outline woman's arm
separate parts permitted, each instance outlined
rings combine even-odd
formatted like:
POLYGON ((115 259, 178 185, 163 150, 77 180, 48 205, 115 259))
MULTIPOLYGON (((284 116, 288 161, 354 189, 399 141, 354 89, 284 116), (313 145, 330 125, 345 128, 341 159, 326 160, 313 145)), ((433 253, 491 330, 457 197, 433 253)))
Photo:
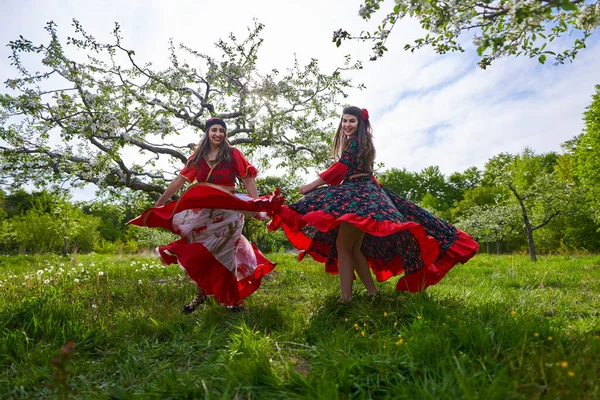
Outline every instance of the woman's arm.
POLYGON ((255 198, 259 198, 255 181, 253 177, 249 175, 246 175, 246 177, 240 178, 243 184, 246 189, 248 196, 255 198))
POLYGON ((304 195, 314 190, 318 187, 327 184, 327 182, 322 178, 320 177, 308 184, 301 186, 299 189, 300 194, 304 195))
POLYGON ((169 184, 165 191, 156 202, 154 206, 156 207, 164 205, 168 199, 169 199, 187 182, 187 178, 181 175, 179 175, 169 184))

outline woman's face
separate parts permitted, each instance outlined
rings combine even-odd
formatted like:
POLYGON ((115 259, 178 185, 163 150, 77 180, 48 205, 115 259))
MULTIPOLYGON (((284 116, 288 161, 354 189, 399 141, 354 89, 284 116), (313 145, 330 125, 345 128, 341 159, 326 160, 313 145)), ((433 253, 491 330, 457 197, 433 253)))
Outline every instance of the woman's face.
POLYGON ((353 136, 357 132, 358 124, 359 122, 357 117, 353 115, 348 114, 344 114, 342 117, 342 130, 343 134, 349 137, 349 136, 353 136))
POLYGON ((209 141, 212 147, 220 147, 225 139, 226 135, 226 131, 225 130, 221 125, 215 124, 210 127, 208 133, 209 141))

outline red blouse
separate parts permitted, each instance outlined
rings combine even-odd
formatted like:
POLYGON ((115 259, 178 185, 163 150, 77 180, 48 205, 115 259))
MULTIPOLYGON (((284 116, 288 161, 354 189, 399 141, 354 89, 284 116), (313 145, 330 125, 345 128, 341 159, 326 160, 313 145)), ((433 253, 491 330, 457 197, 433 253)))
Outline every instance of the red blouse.
MULTIPOLYGON (((255 179, 259 171, 247 161, 241 151, 232 147, 231 150, 231 160, 228 162, 219 162, 211 168, 206 160, 202 159, 198 168, 194 165, 186 166, 181 170, 180 175, 183 176, 192 183, 195 181, 200 182, 206 182, 218 185, 231 186, 235 186, 235 181, 236 177, 243 178, 250 176, 255 179)), ((188 159, 188 161, 194 157, 195 153, 188 159)))

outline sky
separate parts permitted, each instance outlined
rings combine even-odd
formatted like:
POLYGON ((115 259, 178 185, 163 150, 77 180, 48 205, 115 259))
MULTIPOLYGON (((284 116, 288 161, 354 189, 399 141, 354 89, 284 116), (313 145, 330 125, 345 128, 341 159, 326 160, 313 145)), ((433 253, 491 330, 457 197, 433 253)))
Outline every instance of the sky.
MULTIPOLYGON (((539 153, 561 150, 560 144, 582 132, 582 113, 590 102, 596 84, 600 84, 600 42, 596 34, 573 63, 555 66, 550 62, 544 65, 525 57, 499 59, 484 71, 478 67, 475 47, 465 38, 465 52, 439 55, 426 48, 411 53, 403 50, 404 45, 423 35, 416 21, 404 18, 395 28, 387 43, 389 50, 384 57, 374 62, 367 61, 371 54, 370 43, 346 42, 338 49, 331 41, 333 31, 342 28, 354 33, 373 28, 383 14, 378 15, 369 23, 357 16, 361 0, 250 0, 188 1, 121 0, 87 1, 53 0, 46 1, 20 0, 0 0, 0 80, 18 76, 9 64, 7 43, 21 35, 35 42, 47 42, 45 23, 53 19, 62 38, 73 34, 71 19, 78 19, 87 31, 100 40, 108 39, 115 22, 120 23, 126 47, 134 49, 139 60, 152 62, 158 68, 168 66, 168 42, 170 38, 207 54, 217 54, 213 43, 232 32, 242 37, 255 20, 264 24, 264 43, 259 54, 259 68, 281 70, 292 65, 295 53, 302 65, 317 57, 323 71, 331 71, 342 64, 345 53, 364 62, 364 68, 351 74, 356 84, 364 83, 367 89, 351 91, 348 103, 369 109, 378 161, 383 162, 386 168, 405 168, 411 172, 436 164, 445 175, 462 171, 472 166, 482 168, 490 158, 502 152, 517 153, 529 146, 539 153)), ((89 197, 93 191, 76 192, 75 198, 89 197)), ((184 137, 181 144, 190 143, 184 137)))

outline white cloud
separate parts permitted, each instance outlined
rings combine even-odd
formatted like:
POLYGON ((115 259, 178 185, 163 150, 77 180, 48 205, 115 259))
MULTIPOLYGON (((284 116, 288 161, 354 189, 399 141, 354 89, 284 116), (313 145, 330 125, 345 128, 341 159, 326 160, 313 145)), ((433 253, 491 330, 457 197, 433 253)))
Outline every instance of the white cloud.
MULTIPOLYGON (((528 145, 538 152, 559 151, 561 143, 579 133, 582 127, 581 115, 599 81, 600 42, 596 40, 571 64, 561 66, 539 65, 536 60, 521 58, 501 59, 484 71, 477 68, 473 45, 467 45, 467 52, 439 56, 428 48, 406 53, 402 48, 422 33, 416 21, 402 20, 388 40, 389 53, 376 62, 365 61, 365 69, 351 73, 357 83, 365 82, 367 90, 352 92, 348 102, 369 109, 374 127, 378 159, 387 166, 415 170, 437 164, 447 174, 473 166, 482 167, 489 158, 501 152, 518 152, 528 145)), ((59 33, 63 38, 72 34, 71 18, 77 18, 87 31, 101 40, 107 40, 115 20, 120 23, 125 45, 135 50, 139 61, 152 61, 158 68, 168 66, 168 39, 172 38, 202 52, 215 54, 214 42, 232 32, 242 39, 255 18, 266 25, 263 34, 264 42, 259 58, 259 67, 264 70, 275 68, 282 70, 292 65, 294 53, 303 64, 316 57, 326 71, 341 64, 345 53, 366 60, 370 55, 369 43, 347 42, 337 49, 331 41, 332 32, 342 27, 355 34, 375 25, 386 10, 369 23, 358 18, 359 0, 306 0, 302 2, 287 0, 154 1, 118 1, 86 2, 58 0, 43 3, 25 0, 20 2, 7 2, 0 17, 0 44, 5 44, 21 35, 36 42, 47 42, 47 35, 43 29, 46 21, 53 20, 59 25, 59 33)), ((8 48, 0 45, 0 75, 5 78, 17 75, 7 60, 8 48)), ((185 144, 196 139, 192 133, 172 140, 185 144)))

